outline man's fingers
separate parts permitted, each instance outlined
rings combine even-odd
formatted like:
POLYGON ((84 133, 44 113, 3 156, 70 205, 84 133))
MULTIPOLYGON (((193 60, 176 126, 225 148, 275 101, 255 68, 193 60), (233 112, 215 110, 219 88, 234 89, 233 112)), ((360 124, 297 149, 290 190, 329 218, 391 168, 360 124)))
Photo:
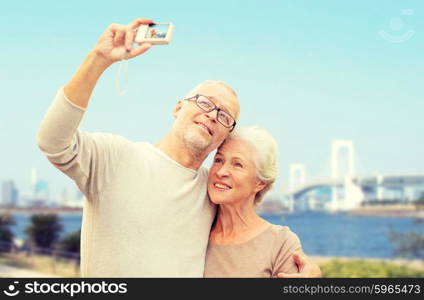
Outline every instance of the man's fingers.
POLYGON ((145 19, 139 18, 133 21, 127 26, 125 38, 125 46, 127 51, 131 51, 133 47, 134 39, 135 36, 137 32, 136 30, 140 25, 145 24, 149 24, 153 23, 153 21, 149 19, 145 19))
POLYGON ((113 42, 114 46, 119 46, 123 44, 123 42, 125 31, 120 28, 115 31, 114 38, 113 42))
POLYGON ((139 18, 134 20, 129 24, 129 27, 130 29, 134 29, 138 27, 143 24, 150 24, 154 22, 150 19, 147 19, 139 18))
POLYGON ((277 278, 307 278, 309 277, 308 274, 302 273, 278 273, 277 276, 277 278))
POLYGON ((291 278, 287 276, 289 274, 285 273, 278 273, 277 276, 277 278, 291 278))
POLYGON ((304 256, 297 252, 293 253, 293 258, 296 264, 304 264, 306 259, 304 256))
POLYGON ((297 252, 294 252, 292 256, 294 260, 294 261, 298 268, 300 272, 302 271, 307 262, 306 257, 306 256, 301 253, 297 252))
POLYGON ((140 44, 140 46, 136 48, 133 48, 130 52, 130 53, 129 57, 132 58, 137 56, 145 52, 152 47, 152 44, 148 43, 142 43, 144 44, 140 44))
POLYGON ((126 31, 125 38, 125 47, 127 51, 131 51, 133 47, 134 37, 136 32, 131 29, 127 29, 126 31))
POLYGON ((113 33, 115 33, 118 29, 120 25, 118 24, 112 23, 114 24, 110 24, 108 27, 108 30, 113 33))
POLYGON ((98 43, 97 48, 104 52, 104 55, 110 57, 112 61, 123 59, 129 59, 137 56, 147 51, 152 45, 149 43, 145 43, 139 44, 139 47, 135 48, 133 47, 135 35, 137 33, 135 29, 139 27, 142 24, 150 24, 154 22, 149 19, 140 19, 135 20, 129 24, 124 26, 120 24, 110 24, 104 34, 100 38, 98 43))

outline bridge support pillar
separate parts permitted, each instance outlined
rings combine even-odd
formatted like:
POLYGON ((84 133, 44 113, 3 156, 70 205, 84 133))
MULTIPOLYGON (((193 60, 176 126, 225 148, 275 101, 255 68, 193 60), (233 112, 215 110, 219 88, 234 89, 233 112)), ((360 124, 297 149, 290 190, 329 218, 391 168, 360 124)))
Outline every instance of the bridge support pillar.
POLYGON ((377 191, 376 200, 383 200, 384 194, 384 189, 383 185, 384 177, 382 175, 378 175, 377 178, 377 191))
POLYGON ((415 190, 414 187, 409 186, 405 186, 407 187, 404 187, 404 193, 405 202, 406 202, 410 203, 414 201, 415 190))

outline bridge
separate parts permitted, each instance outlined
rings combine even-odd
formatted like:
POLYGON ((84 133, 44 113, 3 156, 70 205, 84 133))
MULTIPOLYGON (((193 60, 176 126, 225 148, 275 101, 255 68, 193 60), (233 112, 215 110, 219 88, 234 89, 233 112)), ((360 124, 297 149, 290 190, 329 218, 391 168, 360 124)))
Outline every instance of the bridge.
POLYGON ((333 140, 331 147, 330 172, 331 176, 327 178, 318 179, 306 181, 306 167, 302 164, 290 164, 289 189, 286 193, 289 209, 334 210, 347 210, 359 207, 362 203, 367 202, 382 203, 389 200, 395 200, 400 201, 406 204, 415 201, 424 195, 424 175, 414 174, 383 175, 381 174, 360 176, 355 174, 355 170, 356 164, 353 141, 349 140, 333 140), (341 153, 342 149, 346 151, 346 155, 347 161, 343 161, 341 153), (342 171, 342 164, 347 166, 346 171, 342 171))

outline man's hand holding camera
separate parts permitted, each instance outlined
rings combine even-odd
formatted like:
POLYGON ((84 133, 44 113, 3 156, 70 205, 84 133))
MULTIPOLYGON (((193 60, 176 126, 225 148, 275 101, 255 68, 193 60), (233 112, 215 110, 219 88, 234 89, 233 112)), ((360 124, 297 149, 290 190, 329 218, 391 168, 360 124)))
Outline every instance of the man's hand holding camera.
POLYGON ((145 52, 151 48, 152 44, 147 42, 137 43, 139 47, 134 47, 134 41, 137 28, 141 25, 153 24, 153 20, 139 18, 126 25, 116 24, 111 24, 99 39, 93 51, 98 56, 102 57, 108 65, 120 60, 133 58, 145 52))
POLYGON ((76 73, 64 88, 65 95, 69 98, 72 103, 82 108, 86 108, 88 104, 91 94, 98 80, 104 71, 113 63, 125 59, 130 59, 139 55, 147 51, 152 45, 152 43, 142 42, 134 42, 137 28, 142 25, 153 24, 152 20, 139 18, 126 25, 116 24, 111 24, 101 36, 94 48, 88 55, 76 73), (138 47, 134 47, 134 43, 138 44, 138 47))

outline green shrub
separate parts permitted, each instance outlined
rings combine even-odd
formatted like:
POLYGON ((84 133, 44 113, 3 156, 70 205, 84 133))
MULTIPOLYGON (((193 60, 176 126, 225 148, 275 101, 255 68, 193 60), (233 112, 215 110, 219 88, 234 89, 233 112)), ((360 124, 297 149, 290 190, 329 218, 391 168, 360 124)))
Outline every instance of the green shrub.
POLYGON ((26 229, 30 243, 38 247, 46 249, 52 249, 55 243, 58 241, 60 232, 62 229, 62 225, 60 222, 60 216, 53 214, 36 214, 31 216, 31 222, 26 229))
POLYGON ((412 277, 424 277, 424 270, 417 270, 384 262, 372 262, 361 259, 357 259, 345 261, 334 259, 327 263, 321 264, 320 266, 323 276, 327 278, 368 278, 372 277, 389 278, 412 277))
POLYGON ((80 238, 81 232, 77 231, 66 236, 61 240, 59 244, 59 248, 60 250, 75 254, 79 254, 80 252, 80 238))
POLYGON ((11 228, 15 223, 14 217, 12 215, 8 214, 2 214, 4 215, 0 215, 0 252, 7 252, 11 251, 12 248, 14 235, 11 229, 11 228))

